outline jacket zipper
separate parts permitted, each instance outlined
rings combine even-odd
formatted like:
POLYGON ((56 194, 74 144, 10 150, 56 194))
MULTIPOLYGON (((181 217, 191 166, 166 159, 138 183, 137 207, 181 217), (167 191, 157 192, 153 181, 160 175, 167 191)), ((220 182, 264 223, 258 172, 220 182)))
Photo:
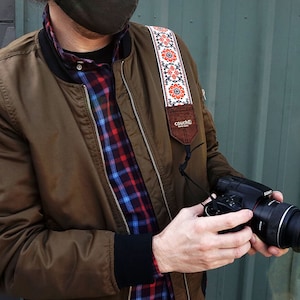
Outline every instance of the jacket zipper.
MULTIPOLYGON (((123 213, 118 200, 114 192, 109 180, 105 166, 105 160, 104 158, 102 145, 98 134, 96 134, 97 139, 100 152, 104 168, 104 173, 111 192, 114 198, 116 205, 121 216, 124 224, 126 228, 127 233, 130 234, 130 230, 123 213)), ((87 88, 85 85, 83 85, 86 97, 87 104, 89 113, 94 126, 95 132, 98 133, 98 129, 93 115, 91 106, 90 101, 90 99, 87 88)), ((129 289, 128 300, 130 300, 132 291, 132 287, 129 287, 129 289)))
MULTIPOLYGON (((118 209, 122 217, 123 222, 126 228, 127 233, 130 234, 130 231, 128 226, 124 215, 121 208, 118 200, 114 192, 109 180, 105 166, 105 161, 103 153, 103 151, 100 139, 98 134, 96 134, 97 139, 99 148, 104 168, 104 173, 111 192, 113 196, 118 209)), ((98 129, 94 118, 90 102, 89 93, 88 95, 87 87, 84 85, 83 85, 86 97, 88 108, 89 113, 95 129, 96 133, 98 133, 98 129)))
MULTIPOLYGON (((170 219, 172 222, 173 218, 168 205, 167 200, 162 181, 161 177, 159 173, 158 168, 153 156, 150 145, 147 139, 140 119, 134 102, 133 97, 126 79, 125 76, 124 67, 125 61, 122 61, 121 66, 121 73, 122 79, 128 93, 133 111, 136 119, 144 141, 149 155, 151 160, 154 167, 155 172, 157 176, 165 205, 166 208, 170 219)), ((187 282, 187 278, 186 274, 183 274, 184 278, 184 283, 186 290, 187 299, 190 300, 190 295, 189 288, 187 282)))
POLYGON ((153 156, 150 145, 147 139, 136 108, 131 91, 126 80, 124 72, 124 61, 122 61, 121 66, 121 73, 122 79, 128 93, 133 111, 135 116, 144 141, 149 155, 159 182, 160 187, 162 194, 164 203, 168 213, 168 215, 171 221, 173 219, 167 202, 166 196, 163 185, 161 177, 159 173, 158 168, 153 156))

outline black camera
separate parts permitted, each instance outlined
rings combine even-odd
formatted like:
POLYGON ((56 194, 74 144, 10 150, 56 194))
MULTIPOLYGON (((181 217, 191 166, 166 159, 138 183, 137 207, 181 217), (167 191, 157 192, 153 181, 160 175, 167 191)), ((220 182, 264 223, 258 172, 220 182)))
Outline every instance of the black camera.
MULTIPOLYGON (((205 215, 210 216, 218 215, 241 210, 242 209, 249 209, 253 211, 253 217, 249 224, 251 228, 266 244, 276 246, 280 248, 287 248, 291 247, 296 251, 300 252, 300 211, 296 206, 286 203, 282 203, 270 198, 273 191, 268 187, 259 183, 243 178, 232 176, 226 176, 219 179, 215 189, 217 197, 207 204, 204 211, 205 215)), ((230 231, 236 231, 242 229, 240 226, 230 231)))

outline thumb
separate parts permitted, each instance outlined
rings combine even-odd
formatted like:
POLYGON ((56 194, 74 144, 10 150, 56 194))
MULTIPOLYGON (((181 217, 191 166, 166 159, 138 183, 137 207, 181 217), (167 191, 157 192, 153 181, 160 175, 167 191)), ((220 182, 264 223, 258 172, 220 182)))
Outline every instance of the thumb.
POLYGON ((204 208, 206 203, 206 199, 205 201, 193 206, 188 208, 189 211, 192 216, 197 217, 202 216, 204 212, 204 208))
POLYGON ((200 215, 199 213, 198 216, 202 216, 203 215, 205 206, 214 199, 216 198, 216 194, 212 194, 211 197, 209 197, 205 200, 200 203, 199 205, 195 205, 194 207, 201 211, 200 215), (202 207, 199 207, 200 206, 202 207))

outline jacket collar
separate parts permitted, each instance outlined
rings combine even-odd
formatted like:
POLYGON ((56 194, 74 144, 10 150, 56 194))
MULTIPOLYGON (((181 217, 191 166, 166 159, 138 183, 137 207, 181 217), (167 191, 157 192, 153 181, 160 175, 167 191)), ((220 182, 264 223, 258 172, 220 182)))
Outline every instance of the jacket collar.
MULTIPOLYGON (((67 82, 74 83, 74 81, 69 74, 59 56, 52 42, 49 38, 47 33, 45 29, 41 29, 38 36, 41 49, 42 53, 49 68, 56 76, 63 80, 67 82)), ((122 37, 120 48, 120 58, 123 59, 129 55, 131 51, 131 40, 130 35, 128 30, 123 38, 122 37)))

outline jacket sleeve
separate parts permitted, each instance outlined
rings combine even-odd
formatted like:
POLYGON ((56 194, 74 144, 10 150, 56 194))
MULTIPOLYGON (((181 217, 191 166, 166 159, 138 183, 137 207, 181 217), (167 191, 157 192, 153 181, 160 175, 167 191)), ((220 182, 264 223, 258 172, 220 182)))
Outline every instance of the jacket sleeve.
POLYGON ((0 217, 0 272, 1 276, 0 289, 15 296, 34 299, 37 295, 40 299, 71 298, 90 298, 113 295, 120 291, 114 275, 114 242, 115 234, 109 231, 97 230, 52 230, 47 227, 41 199, 42 188, 38 183, 31 158, 30 149, 26 140, 16 128, 13 110, 9 105, 0 83, 0 217))
POLYGON ((90 230, 76 230, 58 231, 48 230, 45 223, 41 205, 39 199, 39 190, 30 158, 30 150, 26 144, 26 141, 9 126, 1 111, 0 122, 0 168, 1 172, 0 181, 0 258, 1 289, 16 296, 30 298, 60 298, 64 294, 64 298, 91 297, 115 294, 119 290, 114 277, 113 246, 114 236, 113 232, 90 230))

